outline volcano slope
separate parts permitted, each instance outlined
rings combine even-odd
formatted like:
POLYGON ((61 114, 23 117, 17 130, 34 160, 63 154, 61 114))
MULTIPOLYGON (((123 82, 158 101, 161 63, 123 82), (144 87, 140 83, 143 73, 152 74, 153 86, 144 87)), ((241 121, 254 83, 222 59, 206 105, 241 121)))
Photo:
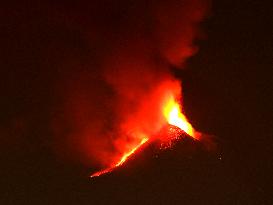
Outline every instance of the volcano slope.
POLYGON ((151 143, 144 145, 121 166, 106 174, 99 177, 91 178, 90 182, 87 186, 88 193, 82 193, 85 199, 89 198, 93 202, 101 204, 208 204, 232 204, 239 200, 244 202, 245 198, 237 194, 239 189, 241 188, 239 183, 232 175, 232 171, 226 171, 229 169, 223 162, 222 155, 220 149, 208 149, 208 145, 206 141, 199 141, 192 138, 182 131, 179 131, 179 135, 173 137, 164 143, 155 140, 151 143))

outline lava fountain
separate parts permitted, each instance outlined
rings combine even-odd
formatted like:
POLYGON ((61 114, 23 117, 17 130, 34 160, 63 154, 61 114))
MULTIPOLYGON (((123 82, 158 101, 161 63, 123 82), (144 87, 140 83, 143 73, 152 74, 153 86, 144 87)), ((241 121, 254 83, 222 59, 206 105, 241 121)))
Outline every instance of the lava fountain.
POLYGON ((168 123, 169 124, 175 126, 179 128, 195 139, 199 139, 200 135, 200 133, 194 130, 194 129, 190 123, 188 121, 185 115, 181 112, 181 108, 179 103, 175 101, 174 97, 172 95, 169 100, 168 100, 166 104, 163 108, 163 113, 168 123))

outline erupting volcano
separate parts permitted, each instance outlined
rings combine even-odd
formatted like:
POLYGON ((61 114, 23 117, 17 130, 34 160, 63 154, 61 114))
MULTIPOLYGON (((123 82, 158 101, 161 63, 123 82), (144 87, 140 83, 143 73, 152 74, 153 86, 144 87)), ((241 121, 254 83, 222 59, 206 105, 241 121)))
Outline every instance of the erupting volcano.
POLYGON ((161 114, 164 118, 163 122, 160 126, 159 132, 167 126, 167 128, 170 132, 162 134, 157 134, 153 137, 143 133, 139 135, 140 142, 138 143, 129 150, 125 152, 117 162, 114 162, 114 164, 107 168, 92 174, 91 177, 96 177, 105 174, 122 165, 126 162, 128 158, 136 152, 145 144, 149 143, 156 140, 171 144, 167 141, 172 141, 173 138, 177 137, 182 131, 186 133, 190 136, 195 139, 199 139, 200 133, 194 130, 192 126, 188 121, 185 115, 180 111, 182 110, 178 100, 176 100, 177 97, 173 93, 168 91, 168 93, 162 104, 161 110, 161 114), (176 130, 173 129, 175 126, 176 130))
POLYGON ((173 74, 174 69, 184 69, 187 58, 193 55, 198 50, 194 44, 194 38, 201 36, 197 26, 205 15, 208 7, 208 0, 192 0, 148 1, 144 0, 130 1, 117 0, 104 2, 103 0, 87 8, 87 14, 74 19, 89 18, 88 24, 78 24, 83 27, 87 35, 82 39, 87 39, 86 46, 90 55, 86 56, 86 65, 81 60, 78 64, 72 63, 73 71, 60 81, 60 92, 63 97, 60 104, 60 113, 54 120, 54 129, 57 141, 57 150, 61 157, 74 161, 94 170, 102 170, 91 175, 93 177, 106 173, 122 165, 135 153, 148 144, 156 141, 166 145, 171 145, 174 138, 178 138, 180 130, 195 139, 199 139, 200 134, 196 132, 186 117, 182 99, 182 79, 176 78, 173 74))

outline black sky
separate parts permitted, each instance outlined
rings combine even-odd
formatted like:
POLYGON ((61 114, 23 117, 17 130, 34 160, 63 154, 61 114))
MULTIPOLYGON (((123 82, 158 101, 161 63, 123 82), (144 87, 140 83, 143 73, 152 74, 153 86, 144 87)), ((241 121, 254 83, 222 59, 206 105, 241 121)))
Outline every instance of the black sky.
MULTIPOLYGON (((7 3, 0 8, 0 43, 1 47, 0 66, 1 79, 0 86, 1 95, 0 108, 0 145, 1 153, 0 200, 1 204, 214 204, 272 204, 272 168, 273 144, 272 97, 272 22, 273 18, 272 3, 257 1, 212 1, 211 12, 201 25, 205 37, 196 42, 199 47, 199 52, 188 60, 186 70, 174 70, 175 75, 183 81, 184 101, 186 114, 196 129, 215 136, 218 144, 218 150, 214 152, 205 151, 200 145, 189 140, 181 143, 174 149, 160 155, 160 159, 155 160, 148 154, 144 156, 140 155, 136 161, 111 175, 90 181, 88 175, 92 169, 75 162, 70 163, 55 156, 53 133, 50 125, 56 114, 63 110, 55 104, 59 101, 58 91, 58 82, 75 72, 74 67, 80 67, 76 72, 86 72, 90 56, 96 56, 96 52, 87 45, 85 35, 89 23, 85 18, 92 3, 82 2, 74 3, 70 1, 63 3, 48 2, 40 3, 27 2, 7 3), (141 159, 145 159, 142 165, 141 159)), ((103 25, 109 27, 114 25, 103 25)))

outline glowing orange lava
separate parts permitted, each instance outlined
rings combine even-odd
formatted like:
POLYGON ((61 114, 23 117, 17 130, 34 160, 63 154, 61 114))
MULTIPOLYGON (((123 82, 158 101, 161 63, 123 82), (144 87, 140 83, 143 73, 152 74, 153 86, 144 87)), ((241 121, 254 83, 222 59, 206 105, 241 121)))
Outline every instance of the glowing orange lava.
POLYGON ((192 126, 188 121, 184 114, 182 114, 180 106, 175 100, 173 96, 171 96, 169 100, 167 102, 163 107, 163 110, 164 116, 169 124, 173 125, 178 127, 184 131, 189 135, 194 138, 197 138, 198 133, 194 130, 192 126))
POLYGON ((135 153, 135 151, 141 147, 142 145, 148 141, 148 138, 143 138, 139 144, 129 152, 124 154, 120 161, 115 165, 116 167, 122 165, 128 158, 130 156, 135 153))
MULTIPOLYGON (((181 112, 181 108, 178 102, 176 102, 175 98, 172 94, 163 105, 162 108, 162 113, 166 121, 166 124, 169 124, 175 126, 179 128, 195 139, 198 139, 199 133, 194 130, 194 129, 188 121, 184 114, 181 112)), ((104 174, 110 172, 117 167, 118 167, 125 163, 129 157, 135 153, 140 147, 148 141, 151 136, 148 136, 143 134, 139 134, 139 138, 142 139, 139 144, 138 144, 129 151, 123 154, 123 155, 118 162, 106 169, 96 172, 95 173, 90 176, 92 177, 96 177, 104 174)), ((164 123, 160 126, 164 127, 164 123)))
POLYGON ((135 151, 141 147, 142 145, 148 141, 148 138, 143 138, 139 144, 130 151, 129 152, 124 154, 120 160, 113 166, 109 168, 96 172, 90 176, 92 177, 96 177, 106 173, 110 172, 115 168, 121 166, 131 155, 135 153, 135 151))

